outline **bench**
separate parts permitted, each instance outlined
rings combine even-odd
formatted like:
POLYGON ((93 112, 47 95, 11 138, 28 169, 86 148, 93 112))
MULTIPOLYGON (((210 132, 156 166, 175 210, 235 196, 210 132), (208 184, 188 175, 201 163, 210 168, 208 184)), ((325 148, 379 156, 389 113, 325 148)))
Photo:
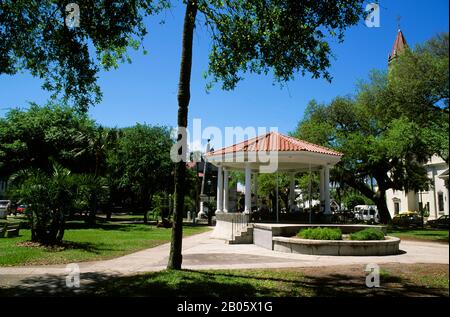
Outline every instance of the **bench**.
POLYGON ((20 223, 8 223, 0 225, 0 238, 6 237, 10 238, 11 237, 17 237, 19 234, 20 227, 20 223))

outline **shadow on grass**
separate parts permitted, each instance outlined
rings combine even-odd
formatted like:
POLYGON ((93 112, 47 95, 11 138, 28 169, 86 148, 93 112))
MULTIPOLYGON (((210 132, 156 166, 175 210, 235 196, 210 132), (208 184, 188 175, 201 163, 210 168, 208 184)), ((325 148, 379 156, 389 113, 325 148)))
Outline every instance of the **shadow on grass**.
POLYGON ((112 248, 106 248, 104 243, 79 242, 69 241, 63 241, 55 245, 45 245, 29 241, 25 241, 17 244, 17 246, 21 247, 30 248, 39 248, 44 250, 49 253, 55 253, 62 252, 70 250, 81 250, 90 253, 96 254, 98 255, 103 253, 106 251, 116 251, 112 248))
POLYGON ((91 229, 95 229, 113 231, 145 231, 149 230, 150 226, 146 226, 137 224, 131 224, 109 223, 101 223, 91 224, 83 222, 67 222, 66 225, 66 230, 72 230, 91 229))
MULTIPOLYGON (((70 221, 66 223, 66 229, 69 230, 92 229, 108 230, 123 231, 147 231, 156 228, 156 222, 149 222, 148 224, 140 223, 110 223, 112 222, 106 223, 101 223, 91 224, 83 222, 74 222, 70 221)), ((195 224, 185 223, 182 227, 207 227, 207 225, 199 225, 195 224)), ((170 228, 160 228, 163 229, 172 229, 170 228)))
POLYGON ((165 297, 177 297, 208 296, 212 297, 242 295, 243 296, 255 296, 258 290, 249 283, 240 283, 236 285, 231 284, 225 285, 221 283, 213 281, 201 281, 196 277, 182 276, 178 278, 175 284, 166 280, 159 280, 158 277, 163 272, 147 274, 144 276, 140 275, 133 277, 122 277, 100 273, 85 273, 80 276, 80 288, 70 288, 66 286, 66 277, 63 275, 54 275, 36 276, 28 277, 17 282, 18 285, 10 287, 0 287, 0 297, 7 296, 88 296, 96 295, 101 296, 123 296, 128 297, 132 296, 165 297))
POLYGON ((218 298, 229 297, 286 296, 356 297, 361 296, 393 296, 397 297, 412 296, 431 296, 448 297, 448 289, 430 287, 416 284, 408 279, 396 276, 382 275, 380 288, 366 288, 364 275, 359 276, 342 274, 309 275, 295 274, 290 278, 263 276, 252 274, 250 270, 247 275, 239 271, 235 272, 193 271, 184 270, 182 271, 164 271, 132 276, 117 276, 100 273, 85 273, 81 274, 80 288, 67 288, 65 276, 59 275, 34 276, 23 279, 14 286, 6 288, 0 288, 0 296, 137 296, 160 297, 213 297, 218 298))
POLYGON ((98 255, 103 253, 106 251, 111 251, 115 249, 109 248, 105 248, 105 245, 102 243, 80 242, 67 241, 63 241, 62 245, 61 245, 64 249, 65 250, 73 249, 77 250, 81 250, 98 255))
POLYGON ((321 297, 343 297, 366 296, 392 296, 396 297, 413 296, 429 296, 448 297, 448 290, 439 288, 432 288, 418 285, 405 278, 382 273, 381 276, 380 288, 368 288, 365 284, 365 276, 359 277, 351 276, 344 274, 329 274, 322 276, 305 275, 294 279, 290 279, 270 277, 258 277, 239 274, 214 272, 196 271, 191 271, 205 275, 209 279, 213 279, 220 275, 228 279, 243 278, 249 280, 260 280, 276 282, 280 285, 285 285, 289 291, 282 296, 290 296, 294 295, 301 296, 302 293, 311 294, 321 297))

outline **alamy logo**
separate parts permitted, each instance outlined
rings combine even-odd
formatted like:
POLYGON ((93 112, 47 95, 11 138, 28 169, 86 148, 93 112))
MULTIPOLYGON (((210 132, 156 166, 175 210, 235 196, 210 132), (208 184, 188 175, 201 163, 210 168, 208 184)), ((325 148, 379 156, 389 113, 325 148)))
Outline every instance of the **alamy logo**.
POLYGON ((370 273, 366 276, 366 286, 370 288, 376 287, 380 287, 380 269, 378 265, 373 263, 369 263, 366 267, 365 271, 370 273))
MULTIPOLYGON (((225 127, 224 132, 217 127, 209 126, 203 129, 201 123, 201 119, 193 119, 192 134, 186 127, 181 127, 172 130, 172 136, 175 140, 170 152, 171 160, 176 163, 181 161, 186 162, 193 161, 199 161, 200 157, 198 154, 191 157, 190 153, 195 154, 195 150, 199 151, 199 148, 189 149, 189 144, 202 144, 203 140, 212 140, 216 149, 224 148, 226 144, 230 145, 239 142, 261 136, 270 132, 276 132, 279 130, 275 127, 268 128, 264 127, 225 127)), ((272 173, 278 170, 278 148, 277 139, 273 140, 271 149, 265 149, 253 151, 249 151, 244 154, 240 153, 236 153, 228 155, 223 154, 221 162, 232 163, 255 162, 259 162, 259 173, 272 173)))
POLYGON ((365 11, 367 14, 365 21, 366 26, 370 28, 375 27, 380 27, 380 8, 378 4, 376 3, 370 3, 366 5, 366 9, 365 11))
POLYGON ((67 27, 72 28, 79 27, 80 25, 80 9, 77 3, 70 3, 66 5, 65 10, 67 14, 66 18, 65 19, 65 23, 67 27))
POLYGON ((65 279, 66 281, 66 286, 69 288, 75 288, 73 287, 79 288, 80 286, 80 270, 79 265, 75 263, 72 263, 67 265, 65 271, 68 273, 65 279))

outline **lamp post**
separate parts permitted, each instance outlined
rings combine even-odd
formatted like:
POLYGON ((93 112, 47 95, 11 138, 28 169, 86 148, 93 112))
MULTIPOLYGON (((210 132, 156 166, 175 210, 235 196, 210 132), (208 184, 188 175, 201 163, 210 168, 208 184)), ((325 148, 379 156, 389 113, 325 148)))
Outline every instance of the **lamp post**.
MULTIPOLYGON (((201 187, 200 200, 200 210, 197 216, 200 220, 204 215, 205 217, 204 206, 205 196, 204 191, 206 175, 206 166, 207 164, 205 155, 203 155, 203 165, 204 163, 203 170, 203 174, 201 187)), ((206 153, 210 152, 210 140, 209 138, 207 143, 206 150, 205 154, 206 153)))

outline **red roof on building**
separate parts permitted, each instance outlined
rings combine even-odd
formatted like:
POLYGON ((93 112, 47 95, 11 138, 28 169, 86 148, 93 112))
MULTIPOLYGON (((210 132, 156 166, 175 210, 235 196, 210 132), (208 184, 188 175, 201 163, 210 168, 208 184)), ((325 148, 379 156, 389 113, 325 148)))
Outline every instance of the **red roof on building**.
POLYGON ((401 30, 399 29, 390 55, 389 56, 389 62, 396 57, 408 47, 408 45, 404 36, 401 30))
POLYGON ((288 151, 298 151, 311 152, 336 156, 342 156, 343 154, 325 147, 308 142, 273 131, 271 132, 221 149, 208 153, 207 156, 221 155, 226 154, 240 152, 275 151, 285 152, 288 151))
POLYGON ((188 162, 187 161, 186 166, 188 169, 193 169, 197 167, 197 162, 191 161, 192 162, 188 162))

